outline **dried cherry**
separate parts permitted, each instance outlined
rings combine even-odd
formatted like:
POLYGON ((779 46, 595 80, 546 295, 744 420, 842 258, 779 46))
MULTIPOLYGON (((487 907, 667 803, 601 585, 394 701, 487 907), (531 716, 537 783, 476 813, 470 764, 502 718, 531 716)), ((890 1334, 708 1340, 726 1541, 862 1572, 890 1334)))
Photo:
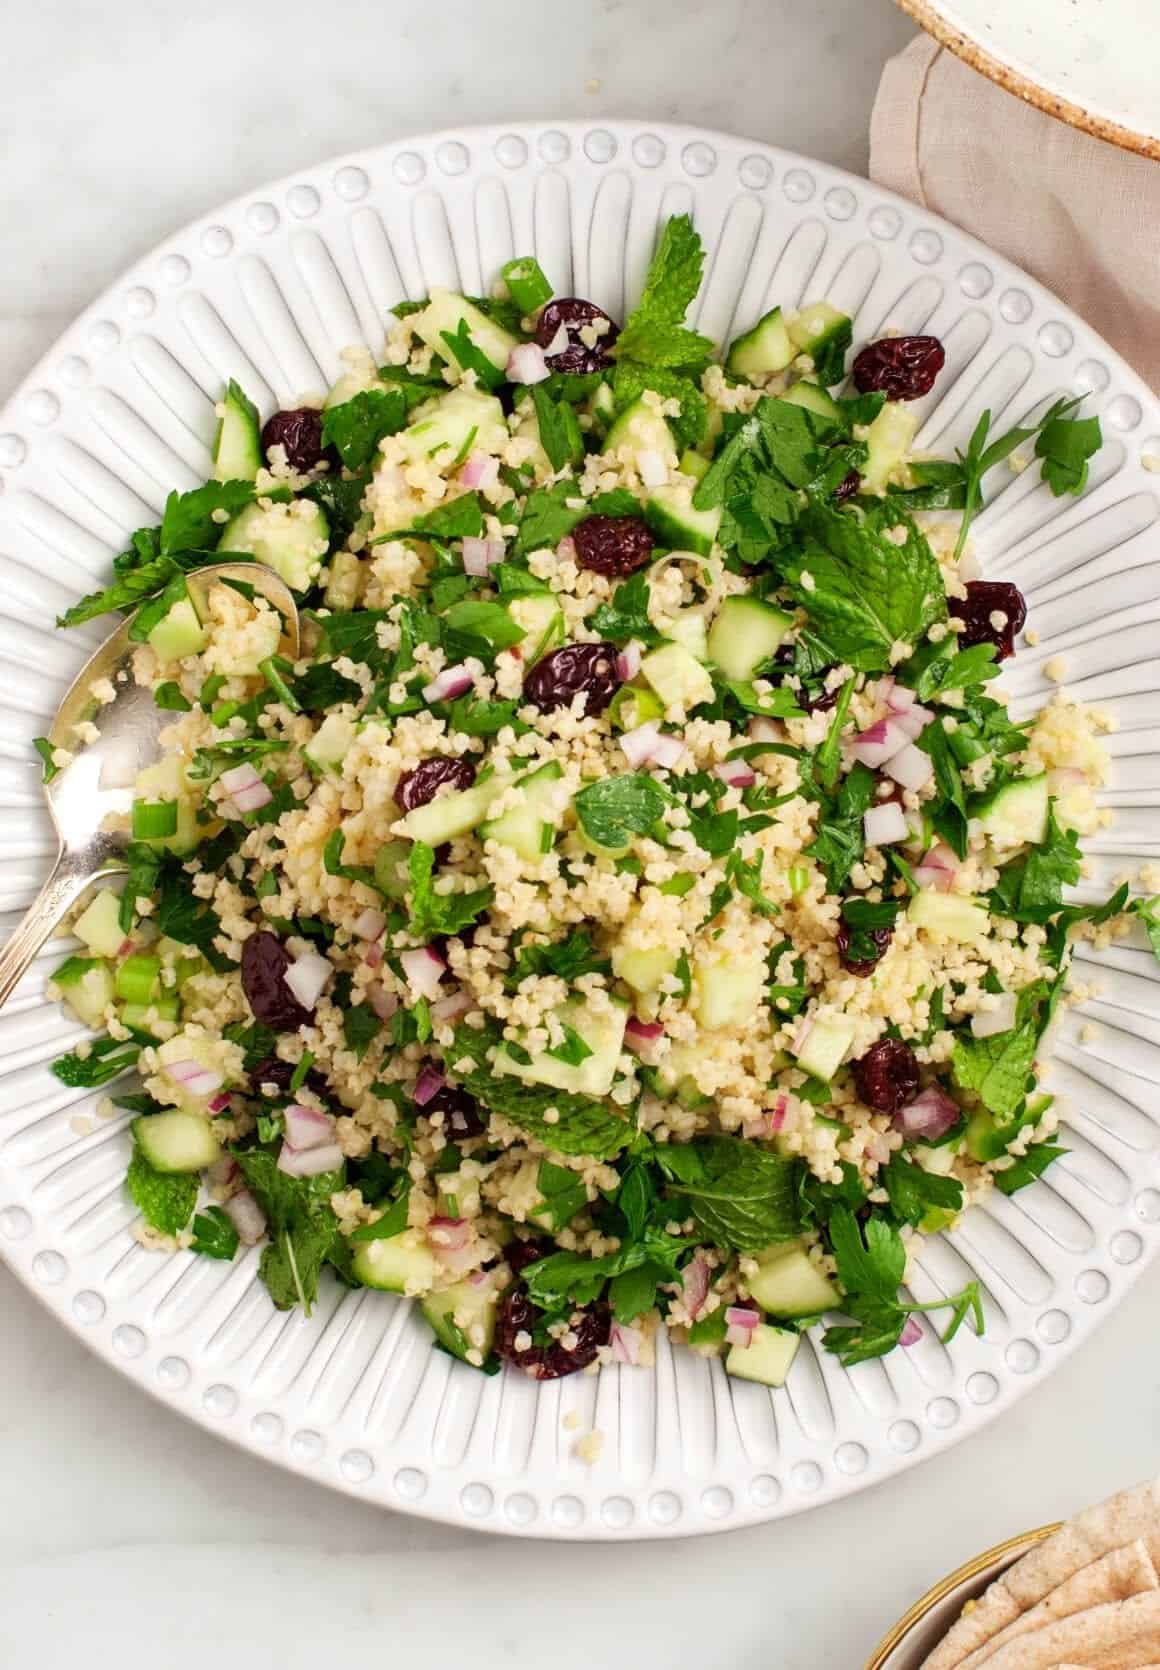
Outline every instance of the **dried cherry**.
POLYGON ((634 516, 614 517, 597 513, 586 518, 577 525, 572 535, 579 567, 611 577, 624 577, 645 566, 651 561, 654 543, 651 531, 642 519, 634 516))
POLYGON ((314 469, 324 458, 336 469, 341 463, 337 452, 323 443, 323 413, 315 408, 303 407, 278 411, 267 421, 261 432, 261 446, 268 459, 271 447, 280 446, 285 450, 286 461, 294 471, 306 473, 314 469))
POLYGON ((394 793, 395 802, 406 813, 433 800, 440 789, 447 787, 454 791, 462 791, 472 786, 476 776, 476 768, 469 759, 433 756, 399 776, 394 793))
POLYGON ((880 1112, 893 1114, 912 1100, 917 1093, 919 1084, 919 1067, 913 1049, 900 1039, 883 1038, 872 1045, 852 1066, 859 1095, 866 1105, 880 1112))
POLYGON ((583 694, 585 715, 595 714, 607 707, 621 684, 616 672, 616 647, 609 642, 568 644, 545 655, 527 674, 523 688, 525 698, 544 712, 569 705, 577 694, 583 694))
POLYGON ((865 346, 853 360, 852 375, 855 386, 860 393, 881 392, 893 401, 912 400, 927 394, 945 363, 945 352, 940 339, 927 334, 880 339, 865 346))
POLYGON ((562 326, 566 331, 568 340, 565 348, 546 357, 546 363, 553 372, 584 374, 600 371, 610 363, 608 351, 619 336, 619 328, 604 311, 589 301, 570 297, 556 299, 548 303, 541 314, 537 325, 536 340, 540 347, 546 349, 551 346, 562 326), (607 328, 590 348, 582 339, 580 330, 596 321, 607 321, 607 328))
POLYGON ((568 1348, 557 1340, 545 1345, 533 1344, 520 1350, 515 1341, 521 1333, 532 1334, 544 1315, 531 1300, 523 1283, 518 1283, 500 1300, 496 1322, 495 1349, 500 1357, 516 1365, 537 1380, 557 1379, 582 1370, 594 1361, 601 1346, 608 1343, 611 1327, 611 1310, 605 1302, 598 1301, 576 1310, 570 1330, 576 1342, 568 1348))
POLYGON ((864 930, 876 949, 876 955, 872 958, 849 958, 850 931, 844 920, 839 925, 836 938, 840 958, 843 968, 859 977, 869 976, 874 970, 878 962, 888 949, 893 933, 893 928, 888 926, 864 930))
POLYGON ((241 979, 244 992, 256 1020, 278 1031, 291 1031, 310 1021, 311 1013, 300 1004, 285 981, 285 975, 291 964, 291 958, 276 934, 268 931, 259 931, 249 937, 243 945, 241 961, 241 979))
POLYGON ((989 643, 996 647, 996 660, 1002 661, 1014 654, 1014 637, 1025 625, 1027 611, 1024 597, 1018 588, 1010 582, 969 581, 966 599, 952 599, 949 605, 951 612, 965 621, 965 629, 958 637, 958 648, 964 649, 976 644, 989 643), (990 616, 999 611, 1007 618, 1001 629, 993 626, 990 616))
POLYGON ((446 1085, 424 1104, 422 1111, 428 1117, 436 1113, 443 1114, 442 1131, 449 1140, 457 1142, 482 1135, 487 1128, 486 1119, 474 1097, 463 1088, 446 1085))
POLYGON ((851 468, 832 494, 833 501, 840 504, 857 494, 863 481, 859 470, 851 468))
MULTIPOLYGON (((296 1070, 296 1064, 270 1055, 247 1071, 253 1091, 260 1093, 264 1084, 274 1084, 282 1095, 289 1097, 291 1080, 296 1070)), ((317 1069, 309 1068, 302 1084, 323 1099, 329 1095, 329 1086, 324 1076, 317 1069)))

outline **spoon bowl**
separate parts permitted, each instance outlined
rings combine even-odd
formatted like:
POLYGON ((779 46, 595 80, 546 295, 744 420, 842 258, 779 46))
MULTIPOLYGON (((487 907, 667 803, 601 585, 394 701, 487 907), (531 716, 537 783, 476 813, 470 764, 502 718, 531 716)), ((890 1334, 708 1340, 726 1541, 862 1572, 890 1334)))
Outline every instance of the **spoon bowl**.
MULTIPOLYGON (((141 644, 131 638, 132 616, 107 637, 81 669, 63 699, 47 736, 51 746, 71 756, 45 785, 46 800, 60 842, 52 872, 0 955, 0 1006, 4 1002, 63 915, 93 881, 125 868, 125 853, 130 841, 130 814, 138 772, 159 758, 161 732, 176 716, 157 706, 151 688, 135 683, 132 663, 141 644), (112 701, 99 701, 92 689, 107 682, 114 692, 112 701)), ((200 600, 217 580, 241 582, 266 598, 283 618, 282 653, 297 660, 300 646, 299 618, 293 594, 277 574, 263 565, 235 561, 207 566, 188 575, 189 588, 200 600)))

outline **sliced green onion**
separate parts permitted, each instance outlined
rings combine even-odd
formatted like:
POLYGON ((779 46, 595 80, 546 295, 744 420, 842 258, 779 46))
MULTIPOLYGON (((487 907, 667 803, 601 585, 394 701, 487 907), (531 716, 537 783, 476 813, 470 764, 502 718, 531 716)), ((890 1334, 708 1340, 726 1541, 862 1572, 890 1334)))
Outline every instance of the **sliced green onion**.
POLYGON ((124 1002, 120 1009, 120 1017, 124 1025, 132 1031, 152 1036, 151 1022, 176 1022, 179 1018, 179 1006, 177 997, 166 995, 143 1003, 124 1002))
POLYGON ((146 953, 132 953, 117 967, 114 978, 114 991, 118 1000, 129 1004, 148 1005, 158 993, 160 977, 160 957, 146 953))
POLYGON ((202 685, 199 695, 199 705, 204 709, 209 709, 226 682, 225 674, 215 673, 207 678, 202 685))
POLYGON ((152 801, 135 800, 132 804, 132 835, 135 840, 165 839, 176 834, 178 821, 178 803, 172 800, 152 801))
POLYGON ((47 784, 58 774, 60 767, 56 765, 53 756, 55 751, 51 742, 46 737, 38 737, 33 740, 33 744, 43 763, 43 782, 47 784))
POLYGON ((301 712, 301 707, 285 679, 292 670, 288 661, 274 655, 259 663, 259 669, 268 685, 291 712, 296 713, 301 712))
POLYGON ((792 865, 788 871, 788 882, 791 894, 796 897, 805 892, 809 885, 810 877, 810 867, 803 865, 792 865))
POLYGON ((289 1089, 291 1093, 296 1093, 302 1086, 315 1058, 311 1052, 306 1050, 296 1066, 289 1082, 289 1089))
POLYGON ((192 705, 182 692, 179 685, 174 681, 166 681, 156 687, 154 694, 154 701, 158 708, 167 711, 189 711, 192 705))
POLYGON ((695 876, 687 872, 679 872, 667 880, 659 884, 658 890, 661 894, 682 897, 689 892, 695 884, 695 876))
POLYGON ((512 259, 501 268, 500 276, 506 285, 511 296, 523 315, 529 315, 549 300, 553 294, 552 286, 535 258, 529 256, 512 259))

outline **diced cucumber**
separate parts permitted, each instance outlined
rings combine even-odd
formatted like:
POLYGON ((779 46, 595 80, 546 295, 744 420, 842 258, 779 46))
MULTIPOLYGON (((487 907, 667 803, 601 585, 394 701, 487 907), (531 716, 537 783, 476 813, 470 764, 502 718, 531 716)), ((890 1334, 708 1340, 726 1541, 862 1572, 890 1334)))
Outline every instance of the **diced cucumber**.
POLYGON ((463 296, 445 289, 433 288, 426 308, 410 316, 409 323, 412 330, 448 364, 458 367, 459 361, 445 337, 460 335, 465 326, 471 343, 499 373, 505 372, 509 355, 519 344, 519 339, 504 329, 463 296))
POLYGON ((726 1373, 734 1377, 776 1388, 784 1385, 800 1342, 800 1334, 760 1323, 752 1329, 748 1346, 732 1346, 725 1360, 726 1373))
POLYGON ((690 1111, 709 1104, 710 1100, 700 1089, 694 1074, 703 1055, 712 1053, 713 1041, 709 1040, 705 1045, 673 1043, 657 1069, 658 1081, 661 1089, 665 1094, 674 1096, 680 1105, 690 1111))
POLYGON ((619 939, 612 949, 611 960, 614 974, 632 987, 634 991, 644 994, 656 991, 665 977, 673 973, 679 959, 679 951, 671 946, 636 947, 625 944, 619 939))
POLYGON ((791 1320, 820 1313, 838 1306, 840 1302, 836 1289, 812 1261, 801 1245, 773 1249, 759 1260, 757 1271, 745 1278, 750 1294, 767 1313, 791 1320))
POLYGON ((152 1034, 155 1022, 176 1023, 181 1013, 177 996, 163 995, 146 1004, 124 1003, 120 1005, 119 1013, 122 1024, 134 1031, 152 1034))
POLYGON ((478 1177, 465 1175, 461 1170, 439 1174, 437 1178, 438 1192, 438 1213, 455 1218, 476 1217, 481 1209, 480 1181, 478 1177))
POLYGON ((153 765, 143 768, 138 774, 134 790, 135 798, 145 801, 170 801, 177 805, 176 831, 170 836, 147 839, 143 844, 180 855, 190 852, 199 842, 203 833, 196 820, 196 803, 188 781, 184 765, 179 755, 169 754, 153 765))
POLYGON ((710 1031, 739 1026, 750 1019, 763 999, 768 976, 764 958, 759 955, 732 955, 716 957, 698 957, 694 964, 694 1009, 699 1025, 710 1031))
POLYGON ((420 405, 414 411, 411 424, 402 434, 404 453, 410 459, 433 456, 439 468, 461 457, 465 450, 498 454, 510 438, 502 406, 496 397, 479 389, 459 387, 420 405))
POLYGON ((161 663, 168 664, 202 652, 207 645, 208 637, 190 597, 178 599, 148 633, 147 640, 161 663))
POLYGON ((389 387, 380 377, 376 368, 369 357, 365 364, 343 373, 331 388, 324 401, 324 410, 330 410, 351 400, 357 395, 372 389, 385 390, 389 387))
POLYGON ((691 477, 698 482, 704 478, 711 466, 710 460, 701 453, 687 448, 681 455, 678 466, 681 473, 691 477))
POLYGON ((1002 845, 1041 844, 1046 838, 1048 821, 1049 791, 1047 773, 1015 780, 994 791, 981 806, 974 808, 983 832, 1002 845))
POLYGON ((806 1033, 800 1049, 795 1052, 797 1065, 813 1077, 829 1082, 846 1057, 855 1035, 854 1024, 840 1017, 815 1020, 806 1033))
POLYGON ((951 1173, 962 1142, 961 1132, 950 1140, 939 1144, 916 1144, 911 1151, 914 1161, 923 1169, 933 1175, 947 1176, 951 1173))
POLYGON ((728 679, 745 681, 752 679, 760 667, 772 657, 793 625, 793 618, 784 611, 751 596, 729 596, 722 602, 709 633, 708 644, 710 659, 728 679))
POLYGON ((132 1130, 137 1146, 155 1170, 166 1173, 187 1173, 201 1170, 215 1163, 221 1156, 221 1147, 217 1136, 206 1119, 197 1114, 178 1110, 169 1110, 159 1113, 140 1117, 132 1121, 132 1130))
POLYGON ((826 301, 818 301, 804 306, 788 328, 789 337, 798 351, 812 356, 816 361, 835 338, 845 337, 848 342, 852 326, 850 318, 826 301))
POLYGON ((670 549, 693 552, 699 555, 707 555, 711 553, 721 518, 720 506, 705 511, 693 508, 688 488, 660 486, 651 490, 644 506, 644 517, 660 546, 670 549))
POLYGON ((116 957, 126 936, 119 923, 121 899, 119 892, 104 888, 98 891, 74 925, 74 933, 95 955, 108 958, 116 957))
POLYGON ((468 1352, 476 1351, 485 1359, 491 1350, 494 1339, 498 1302, 498 1297, 491 1283, 474 1286, 465 1281, 442 1291, 425 1295, 419 1306, 443 1348, 463 1361, 469 1361, 468 1352))
POLYGON ((508 612, 514 622, 524 630, 525 636, 520 646, 523 662, 530 667, 550 650, 563 643, 565 634, 564 615, 553 593, 530 593, 515 597, 507 605, 508 612))
POLYGON ((108 964, 102 959, 72 957, 52 976, 64 1000, 83 1024, 95 1030, 104 1026, 105 1012, 114 999, 113 976, 108 964))
POLYGON ((410 885, 408 867, 410 848, 404 840, 391 840, 384 844, 376 855, 373 868, 375 884, 394 900, 403 898, 410 885))
POLYGON ((357 1244, 352 1258, 352 1272, 366 1287, 394 1293, 421 1293, 429 1290, 435 1279, 436 1265, 434 1256, 418 1232, 408 1229, 396 1235, 357 1244))
POLYGON ((700 608, 689 608, 680 611, 665 629, 664 636, 672 642, 682 645, 701 663, 709 661, 708 638, 705 616, 700 608))
POLYGON ((563 769, 557 761, 550 761, 512 786, 523 790, 523 802, 480 826, 480 838, 495 840, 515 850, 522 857, 533 863, 551 849, 569 797, 559 787, 563 769))
POLYGON ((671 429, 665 419, 655 407, 638 398, 629 405, 616 417, 604 441, 604 452, 615 452, 623 447, 628 449, 633 458, 641 451, 656 451, 671 464, 676 462, 676 450, 671 429))
POLYGON ((747 378, 765 376, 783 371, 791 364, 799 350, 792 340, 779 307, 775 307, 761 317, 749 331, 735 338, 729 348, 726 360, 726 369, 730 372, 747 378))
POLYGON ((468 833, 484 821, 492 801, 512 780, 497 773, 465 790, 440 795, 424 805, 415 808, 403 818, 404 831, 409 838, 435 847, 468 833))
POLYGON ((608 1010, 595 1011, 583 1002, 571 999, 558 1010, 560 1020, 578 1034, 592 1053, 577 1064, 570 1064, 546 1052, 534 1057, 526 1064, 518 1061, 502 1046, 497 1052, 494 1065, 496 1071, 508 1073, 525 1081, 593 1097, 606 1097, 612 1086, 623 1045, 624 1032, 629 1014, 627 1006, 615 999, 608 1010))
POLYGON ((300 592, 309 589, 327 553, 329 529, 326 516, 320 506, 305 498, 288 504, 273 503, 266 507, 258 503, 248 505, 224 527, 219 544, 219 551, 249 554, 275 571, 291 589, 300 592))
POLYGON ((146 952, 137 951, 130 954, 118 964, 114 977, 114 992, 117 999, 123 1002, 146 1004, 159 994, 161 961, 159 956, 146 952))
POLYGON ((703 703, 713 701, 714 691, 711 676, 691 652, 681 644, 669 643, 651 652, 642 659, 641 673, 667 709, 677 704, 687 711, 703 703))
POLYGON ((331 713, 324 718, 319 728, 303 752, 310 764, 323 774, 341 772, 343 762, 357 735, 358 728, 354 718, 345 714, 331 713))
POLYGON ((338 550, 331 555, 328 565, 329 572, 324 594, 325 605, 331 610, 339 612, 349 612, 356 607, 361 589, 363 576, 361 563, 358 554, 349 550, 338 550))
POLYGON ((611 385, 607 383, 600 383, 588 402, 588 411, 592 420, 593 428, 598 436, 606 436, 615 418, 615 401, 611 385))
POLYGON ((621 731, 631 730, 650 720, 663 718, 664 705, 652 690, 630 685, 623 685, 617 692, 609 708, 609 716, 614 727, 621 731))
POLYGON ((983 940, 989 931, 989 911, 978 899, 923 888, 911 897, 907 911, 908 919, 916 926, 938 937, 964 943, 973 943, 983 940))
POLYGON ((908 404, 887 402, 871 423, 866 438, 868 457, 863 469, 861 492, 884 492, 890 480, 902 465, 912 444, 918 425, 918 416, 908 404))
POLYGON ((800 406, 822 418, 837 422, 840 417, 840 411, 834 399, 818 384, 806 380, 802 380, 792 385, 779 399, 787 403, 800 406))
POLYGON ((227 386, 213 449, 213 475, 218 481, 239 480, 253 481, 263 463, 260 441, 260 421, 257 408, 232 378, 227 386))
POLYGON ((999 1158, 1004 1154, 1015 1133, 1010 1127, 1000 1127, 991 1114, 981 1110, 971 1116, 967 1123, 965 1143, 968 1154, 979 1163, 986 1163, 999 1158))

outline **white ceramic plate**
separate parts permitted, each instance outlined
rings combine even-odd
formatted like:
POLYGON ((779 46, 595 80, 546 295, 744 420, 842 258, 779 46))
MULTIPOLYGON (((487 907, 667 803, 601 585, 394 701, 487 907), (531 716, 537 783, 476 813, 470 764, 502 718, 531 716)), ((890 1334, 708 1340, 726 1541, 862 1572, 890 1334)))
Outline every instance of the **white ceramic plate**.
POLYGON ((898 0, 899 4, 940 41, 986 75, 1033 104, 1092 134, 1154 158, 1160 158, 1160 57, 1153 0, 898 0))
MULTIPOLYGON (((1062 390, 1089 389, 1109 436, 1083 500, 1053 499, 1034 472, 1001 475, 978 532, 992 572, 1017 578, 1043 641, 1019 656, 1012 678, 1024 708, 1044 697, 1043 662, 1065 655, 1077 695, 1117 703, 1115 826, 1093 841, 1089 898, 1159 849, 1154 809, 1159 801, 1157 483, 1139 458, 1160 448, 1160 408, 1118 357, 1031 280, 957 231, 862 181, 754 143, 704 131, 623 123, 474 129, 421 138, 340 160, 236 200, 151 253, 75 323, 0 414, 0 911, 22 908, 47 866, 52 843, 29 739, 42 731, 87 645, 52 630, 53 613, 102 577, 129 529, 156 520, 168 488, 193 486, 208 473, 214 402, 231 374, 268 410, 329 383, 349 342, 378 343, 389 304, 440 282, 478 292, 505 258, 533 248, 560 291, 591 296, 617 316, 636 292, 661 218, 691 209, 711 252, 697 323, 717 339, 749 324, 768 305, 826 296, 857 315, 857 335, 929 329, 945 340, 948 366, 923 406, 922 445, 961 446, 984 405, 1003 427, 1062 390)), ((965 1328, 947 1350, 929 1328, 917 1347, 847 1373, 819 1349, 803 1348, 784 1392, 728 1381, 718 1364, 663 1346, 655 1373, 620 1367, 539 1387, 517 1374, 486 1378, 434 1350, 428 1328, 399 1300, 326 1286, 312 1318, 275 1313, 257 1279, 254 1254, 232 1265, 141 1250, 121 1183, 129 1144, 120 1126, 85 1126, 90 1098, 64 1090, 47 1063, 80 1035, 42 995, 55 956, 46 953, 0 1017, 0 1248, 24 1281, 93 1349, 188 1417, 305 1475, 399 1509, 509 1533, 561 1538, 664 1537, 728 1528, 798 1511, 876 1481, 976 1431, 1086 1336, 1160 1243, 1160 1165, 1152 1107, 1160 1071, 1157 969, 1148 951, 1122 946, 1100 961, 1101 995, 1064 1021, 1051 1087, 1072 1097, 1067 1156, 1034 1188, 972 1213, 952 1236, 923 1246, 917 1298, 982 1281, 990 1328, 980 1341, 965 1328), (576 1437, 594 1428, 605 1436, 600 1459, 587 1466, 572 1453, 576 1437), (1083 1017, 1100 1025, 1094 1042, 1080 1042, 1083 1017)))

